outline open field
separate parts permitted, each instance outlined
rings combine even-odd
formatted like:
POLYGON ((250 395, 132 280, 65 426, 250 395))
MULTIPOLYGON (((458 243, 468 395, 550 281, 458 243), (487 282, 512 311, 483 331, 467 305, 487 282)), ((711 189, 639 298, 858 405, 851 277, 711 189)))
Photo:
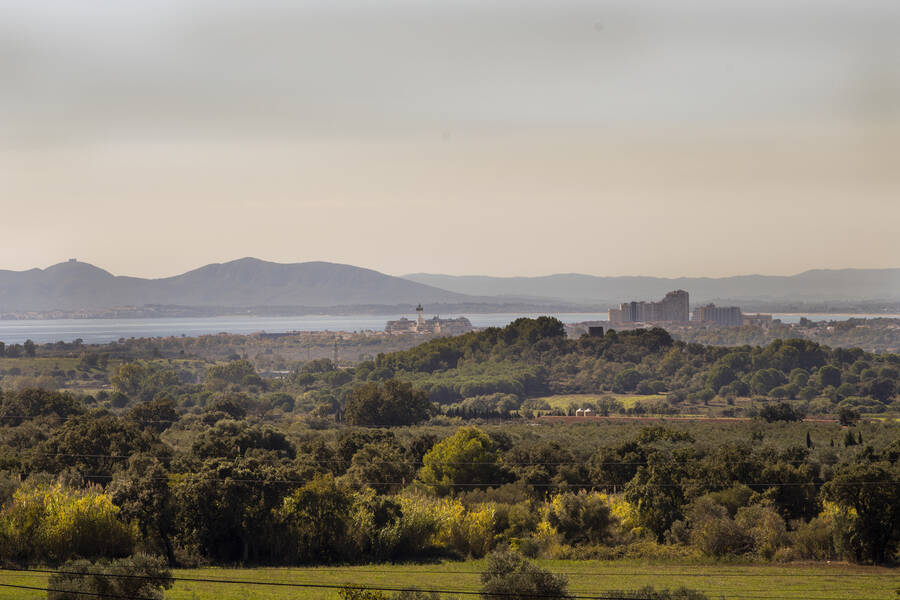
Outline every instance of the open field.
POLYGON ((633 395, 610 393, 604 393, 602 394, 571 394, 547 396, 539 398, 539 400, 544 400, 550 405, 552 409, 567 409, 569 405, 574 403, 580 407, 585 403, 596 403, 603 398, 613 398, 622 403, 625 408, 630 408, 637 402, 652 402, 665 399, 665 395, 661 394, 641 395, 633 395))
MULTIPOLYGON (((570 580, 570 591, 577 595, 600 595, 611 590, 632 589, 650 585, 660 588, 688 587, 704 591, 712 598, 743 600, 869 600, 894 599, 900 584, 900 570, 843 564, 768 565, 764 564, 696 564, 629 560, 611 561, 554 561, 537 561, 554 572, 567 574, 570 580)), ((218 568, 180 569, 174 572, 174 577, 322 585, 356 584, 393 588, 418 587, 422 589, 475 591, 479 589, 479 571, 485 567, 485 561, 476 561, 402 565, 375 565, 340 567, 227 569, 218 568)), ((165 596, 172 600, 283 600, 301 598, 313 600, 330 600, 338 598, 334 589, 179 581, 165 596)), ((46 587, 47 575, 2 572, 0 583, 46 587)), ((0 588, 0 598, 12 600, 29 600, 42 597, 40 592, 0 588)))

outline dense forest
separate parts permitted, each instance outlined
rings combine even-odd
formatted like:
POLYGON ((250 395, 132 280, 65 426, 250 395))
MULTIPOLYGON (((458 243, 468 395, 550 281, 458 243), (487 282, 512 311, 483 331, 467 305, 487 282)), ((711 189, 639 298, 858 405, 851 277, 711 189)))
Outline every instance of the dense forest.
POLYGON ((451 338, 441 338, 342 368, 328 359, 301 361, 282 377, 262 377, 249 359, 208 362, 188 355, 105 356, 88 347, 73 348, 77 370, 89 377, 109 372, 110 390, 76 392, 26 387, 2 391, 0 404, 0 560, 23 565, 154 554, 172 565, 353 563, 442 557, 480 557, 507 545, 528 556, 564 558, 644 557, 714 559, 737 556, 753 560, 843 560, 878 563, 896 562, 900 531, 900 428, 888 415, 898 412, 897 386, 900 356, 830 348, 803 339, 777 340, 765 346, 717 347, 677 341, 660 328, 568 339, 559 320, 540 317, 451 338), (658 398, 640 414, 680 415, 716 403, 746 420, 644 422, 602 418, 635 411, 622 401, 636 394, 658 398), (537 415, 560 411, 541 407, 551 394, 593 394, 596 418, 557 423, 537 415), (836 420, 803 420, 804 415, 833 415, 836 420))

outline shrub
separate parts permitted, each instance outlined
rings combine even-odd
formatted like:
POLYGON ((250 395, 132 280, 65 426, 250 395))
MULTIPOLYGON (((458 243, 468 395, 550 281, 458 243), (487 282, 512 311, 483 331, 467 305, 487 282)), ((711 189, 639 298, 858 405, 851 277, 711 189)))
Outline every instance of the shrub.
POLYGON ((802 420, 802 415, 798 412, 789 404, 784 402, 774 405, 768 405, 762 408, 759 416, 768 422, 783 421, 790 422, 802 420))
POLYGON ((757 505, 755 506, 743 507, 738 510, 734 522, 752 538, 754 552, 763 558, 771 559, 779 548, 787 543, 787 535, 785 522, 774 507, 757 505))
POLYGON ((486 503, 468 511, 459 500, 446 498, 441 499, 422 496, 405 495, 401 497, 402 516, 396 525, 395 539, 398 546, 404 549, 406 554, 413 554, 432 547, 439 547, 451 550, 462 556, 483 557, 493 545, 496 510, 493 504, 486 503))
POLYGON ((833 540, 835 533, 832 520, 826 516, 819 516, 806 523, 800 523, 791 536, 794 549, 797 555, 801 558, 813 560, 829 560, 838 558, 834 548, 833 540))
POLYGON ((482 594, 485 599, 492 599, 500 596, 513 600, 531 600, 536 597, 551 599, 561 599, 572 598, 567 589, 569 580, 563 575, 555 575, 534 565, 517 552, 506 550, 493 552, 489 557, 486 570, 481 574, 482 594))
POLYGON ((172 588, 173 580, 164 559, 141 554, 108 562, 104 561, 93 563, 84 559, 65 563, 60 570, 65 572, 51 575, 48 587, 55 591, 48 592, 48 600, 81 600, 87 596, 153 599, 163 599, 163 590, 172 588))
POLYGON ((581 492, 576 494, 569 492, 554 496, 549 504, 547 518, 549 524, 562 534, 567 543, 578 543, 589 542, 593 544, 598 544, 608 535, 612 520, 611 509, 604 494, 581 492))
POLYGON ((121 557, 130 554, 133 544, 132 533, 118 518, 119 510, 99 488, 71 489, 56 485, 25 485, 16 490, 11 501, 0 513, 0 557, 31 562, 42 561, 57 563, 77 557, 121 557))

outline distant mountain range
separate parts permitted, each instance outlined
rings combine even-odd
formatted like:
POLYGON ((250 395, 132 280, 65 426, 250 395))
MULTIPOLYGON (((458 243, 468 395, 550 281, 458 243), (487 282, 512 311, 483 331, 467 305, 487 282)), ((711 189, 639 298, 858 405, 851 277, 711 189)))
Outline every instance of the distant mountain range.
POLYGON ((600 277, 576 274, 560 274, 541 277, 501 277, 416 274, 398 277, 354 266, 323 262, 282 264, 247 258, 220 264, 212 264, 172 277, 156 279, 117 276, 85 262, 69 261, 46 268, 23 271, 0 270, 0 313, 48 313, 54 311, 92 311, 121 307, 161 306, 256 309, 271 315, 272 309, 292 307, 312 309, 366 307, 359 312, 371 312, 388 307, 408 309, 418 303, 442 312, 551 311, 598 311, 627 300, 656 300, 672 289, 688 289, 693 304, 711 301, 727 301, 767 306, 786 306, 791 303, 900 303, 900 269, 811 271, 788 277, 758 275, 718 278, 600 277))
POLYGON ((753 275, 718 278, 668 278, 629 276, 623 277, 605 277, 577 274, 559 274, 537 277, 453 276, 425 273, 405 275, 408 280, 460 293, 484 296, 536 297, 602 305, 615 305, 623 301, 659 299, 668 291, 682 288, 690 293, 692 305, 714 301, 750 302, 756 305, 782 305, 788 303, 895 303, 900 301, 900 269, 844 269, 840 270, 812 270, 791 276, 773 276, 753 275))
POLYGON ((321 307, 363 305, 387 305, 425 303, 460 303, 476 301, 472 297, 354 266, 321 262, 282 264, 246 258, 222 264, 211 264, 174 277, 151 279, 117 276, 87 263, 69 261, 43 269, 34 269, 22 272, 0 271, 0 312, 96 309, 123 306, 163 305, 249 307, 321 307))

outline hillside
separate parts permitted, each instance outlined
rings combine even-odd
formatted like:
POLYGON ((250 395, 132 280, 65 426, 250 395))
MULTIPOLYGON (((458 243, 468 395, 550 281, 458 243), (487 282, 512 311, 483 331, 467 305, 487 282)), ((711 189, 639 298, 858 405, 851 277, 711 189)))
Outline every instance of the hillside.
POLYGON ((387 305, 425 303, 466 303, 480 299, 354 266, 322 262, 283 264, 245 258, 221 264, 212 264, 169 278, 151 279, 117 276, 87 263, 65 262, 47 268, 24 271, 0 271, 0 309, 7 311, 73 310, 154 304, 196 306, 258 307, 275 306, 296 306, 319 307, 358 305, 387 305))
POLYGON ((844 269, 840 270, 813 270, 790 276, 774 276, 754 275, 714 278, 606 277, 577 274, 558 274, 536 277, 455 276, 421 273, 405 275, 408 280, 466 294, 485 295, 506 295, 549 298, 576 303, 593 303, 614 305, 625 300, 661 298, 668 290, 683 289, 690 291, 692 304, 726 299, 761 303, 816 302, 828 301, 837 302, 900 301, 900 269, 844 269))

